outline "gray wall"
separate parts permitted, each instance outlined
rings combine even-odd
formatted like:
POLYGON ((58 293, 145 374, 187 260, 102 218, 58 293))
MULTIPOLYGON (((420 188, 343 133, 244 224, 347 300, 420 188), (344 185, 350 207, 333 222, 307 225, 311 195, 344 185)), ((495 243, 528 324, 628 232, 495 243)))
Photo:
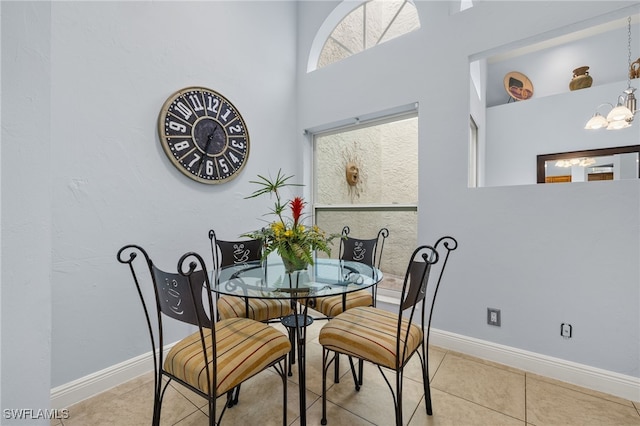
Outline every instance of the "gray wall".
POLYGON ((336 2, 50 2, 2 2, 2 232, 1 381, 2 408, 47 407, 50 389, 148 352, 147 334, 127 269, 114 259, 120 246, 133 241, 146 247, 160 265, 170 269, 185 250, 208 251, 207 230, 211 227, 230 237, 259 225, 256 212, 267 211, 268 199, 243 200, 255 188, 247 181, 281 167, 288 173, 305 177, 310 170, 310 147, 301 130, 419 101, 420 150, 419 242, 430 242, 447 232, 461 241, 437 307, 434 327, 638 377, 639 341, 638 246, 640 193, 637 181, 616 181, 601 185, 553 185, 468 189, 466 172, 468 105, 468 56, 477 52, 616 9, 614 2, 553 2, 541 8, 539 2, 482 2, 467 12, 450 16, 448 3, 417 2, 423 29, 308 75, 304 72, 311 39, 336 2), (249 162, 239 177, 223 186, 206 186, 190 181, 173 167, 158 144, 156 121, 163 101, 177 89, 201 84, 227 95, 246 118, 252 144, 249 162), (502 308, 502 328, 488 328, 484 323, 486 306, 502 308), (557 335, 560 321, 574 324, 574 338, 566 342, 557 335), (607 322, 597 315, 608 312, 607 322))
MULTIPOLYGON (((315 33, 337 2, 304 2, 300 4, 298 61, 300 130, 412 103, 419 102, 419 157, 420 161, 418 243, 432 242, 442 234, 453 234, 460 242, 436 308, 434 327, 447 331, 636 377, 640 377, 640 292, 639 251, 640 183, 634 180, 609 182, 605 185, 528 185, 467 189, 467 148, 469 105, 469 56, 617 10, 628 3, 602 2, 479 2, 466 12, 450 15, 448 2, 417 2, 423 29, 307 75, 305 62, 315 33), (502 309, 502 326, 498 328, 486 326, 486 307, 502 309), (565 341, 558 334, 563 321, 574 325, 574 338, 565 341)), ((564 139, 545 140, 559 151, 565 151, 564 139)), ((581 115, 575 126, 585 126, 581 115)))
POLYGON ((125 243, 135 242, 144 246, 162 267, 174 268, 179 254, 193 249, 206 255, 209 251, 208 229, 215 228, 220 238, 236 238, 243 232, 262 226, 257 211, 267 211, 268 199, 244 200, 255 188, 248 182, 260 174, 275 173, 278 166, 295 175, 296 151, 293 136, 295 103, 293 82, 295 34, 295 3, 241 3, 196 2, 79 3, 53 3, 52 13, 52 134, 54 174, 53 203, 54 240, 52 382, 54 387, 149 350, 128 270, 114 260, 116 251, 125 243), (239 177, 223 185, 203 185, 186 178, 170 163, 157 140, 157 118, 163 102, 174 90, 200 84, 225 94, 243 114, 251 139, 250 157, 239 177))
MULTIPOLYGON (((1 7, 2 49, 2 108, 1 202, 2 214, 1 239, 2 253, 0 327, 2 358, 0 366, 1 408, 47 408, 49 404, 51 373, 52 294, 54 287, 51 279, 52 271, 52 155, 50 111, 51 100, 50 85, 51 72, 50 19, 50 3, 3 3, 1 7)), ((2 416, 2 424, 9 424, 2 416)))

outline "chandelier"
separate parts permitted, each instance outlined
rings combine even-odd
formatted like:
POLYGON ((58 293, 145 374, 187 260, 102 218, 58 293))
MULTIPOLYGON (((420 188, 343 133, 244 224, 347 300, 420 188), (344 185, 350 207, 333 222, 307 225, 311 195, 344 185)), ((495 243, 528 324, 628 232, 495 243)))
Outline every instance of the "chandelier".
POLYGON ((558 160, 555 164, 555 166, 564 168, 569 167, 576 166, 585 167, 590 166, 596 163, 596 160, 592 158, 588 158, 576 158, 565 160, 558 160))
POLYGON ((634 94, 636 88, 631 86, 632 71, 631 64, 631 17, 628 18, 628 72, 627 89, 624 90, 622 95, 618 95, 616 107, 609 103, 604 103, 599 105, 591 119, 585 124, 585 129, 592 130, 604 128, 611 130, 623 129, 631 126, 635 114, 637 110, 636 98, 634 94), (599 108, 607 106, 611 108, 606 117, 602 115, 598 112, 599 108))

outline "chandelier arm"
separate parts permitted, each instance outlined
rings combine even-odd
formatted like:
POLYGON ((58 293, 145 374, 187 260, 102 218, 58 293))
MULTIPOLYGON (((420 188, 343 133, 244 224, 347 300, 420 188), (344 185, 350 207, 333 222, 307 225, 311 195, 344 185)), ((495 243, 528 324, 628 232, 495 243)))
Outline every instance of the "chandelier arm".
POLYGON ((614 107, 614 105, 610 103, 606 102, 605 103, 601 103, 596 109, 596 114, 600 109, 600 108, 604 106, 608 106, 611 109, 615 108, 614 107))
MULTIPOLYGON (((627 70, 631 70, 631 16, 629 16, 628 19, 628 57, 627 70)), ((632 87, 631 86, 631 75, 628 71, 627 74, 628 79, 627 77, 628 88, 632 87)))
POLYGON ((621 129, 629 127, 632 123, 637 109, 637 101, 634 94, 635 88, 631 86, 631 20, 631 15, 628 18, 628 34, 627 89, 623 91, 624 95, 619 95, 617 99, 617 104, 615 107, 609 103, 603 103, 598 106, 595 113, 587 123, 584 128, 590 130, 605 128, 609 130, 614 129, 621 129), (598 110, 605 105, 612 107, 606 117, 606 124, 598 110))

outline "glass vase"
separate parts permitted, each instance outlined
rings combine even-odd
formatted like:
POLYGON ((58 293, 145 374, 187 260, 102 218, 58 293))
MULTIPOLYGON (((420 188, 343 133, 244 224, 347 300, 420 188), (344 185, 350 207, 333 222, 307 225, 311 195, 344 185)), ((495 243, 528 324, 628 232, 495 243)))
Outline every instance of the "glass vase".
POLYGON ((286 272, 290 274, 296 271, 304 270, 308 267, 308 262, 301 258, 290 259, 289 257, 281 256, 286 272))

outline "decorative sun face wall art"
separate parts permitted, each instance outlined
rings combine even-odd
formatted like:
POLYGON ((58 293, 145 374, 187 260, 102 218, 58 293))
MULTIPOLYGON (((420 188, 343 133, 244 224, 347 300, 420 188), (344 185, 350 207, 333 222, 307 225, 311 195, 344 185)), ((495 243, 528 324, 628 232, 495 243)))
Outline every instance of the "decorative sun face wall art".
POLYGON ((345 171, 347 184, 352 187, 356 186, 359 182, 359 168, 355 161, 347 161, 346 165, 346 169, 345 171))
POLYGON ((356 199, 360 197, 360 193, 364 185, 364 180, 360 168, 361 161, 358 157, 358 153, 360 149, 358 142, 354 141, 352 145, 345 147, 342 154, 345 173, 345 181, 347 184, 347 191, 352 202, 356 199))
POLYGON ((417 204, 418 182, 418 165, 417 118, 413 117, 406 119, 324 135, 317 136, 315 142, 315 158, 316 202, 323 205, 350 204, 417 204))

